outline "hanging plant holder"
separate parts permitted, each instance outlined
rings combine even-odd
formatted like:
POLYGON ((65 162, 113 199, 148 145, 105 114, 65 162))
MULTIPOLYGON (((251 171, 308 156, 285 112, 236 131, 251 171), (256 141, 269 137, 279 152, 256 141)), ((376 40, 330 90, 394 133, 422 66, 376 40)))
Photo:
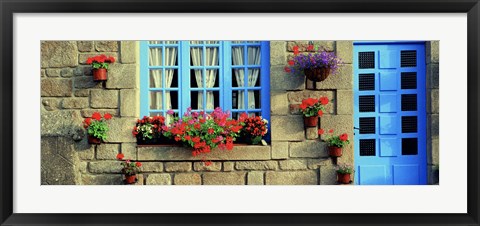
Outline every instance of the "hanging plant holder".
POLYGON ((95 81, 107 81, 107 70, 104 68, 100 68, 98 69, 92 69, 93 79, 95 81))
POLYGON ((97 138, 89 135, 87 136, 88 140, 88 143, 91 144, 99 144, 101 143, 101 139, 99 138, 97 138))
POLYGON ((337 171, 337 182, 340 184, 350 184, 351 182, 351 174, 345 173, 347 174, 342 173, 338 173, 337 171))
POLYGON ((318 124, 318 116, 305 117, 304 115, 304 123, 305 127, 316 127, 318 124))
POLYGON ((128 175, 125 174, 125 178, 124 183, 127 184, 133 184, 137 182, 136 174, 128 175))
POLYGON ((328 147, 329 151, 329 156, 332 157, 341 157, 343 153, 342 152, 342 148, 334 146, 330 146, 328 147))
POLYGON ((320 82, 326 79, 330 74, 330 68, 315 68, 311 69, 304 69, 304 73, 307 78, 308 79, 314 82, 320 82))

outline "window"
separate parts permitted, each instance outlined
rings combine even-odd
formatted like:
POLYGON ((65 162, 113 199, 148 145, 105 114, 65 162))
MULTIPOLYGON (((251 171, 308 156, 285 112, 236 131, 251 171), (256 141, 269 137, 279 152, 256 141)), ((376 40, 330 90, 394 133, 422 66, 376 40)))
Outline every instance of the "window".
POLYGON ((142 41, 140 45, 141 91, 140 100, 141 116, 163 115, 168 117, 166 113, 170 109, 182 116, 189 106, 194 111, 202 111, 211 112, 218 106, 225 110, 231 110, 233 119, 243 112, 262 116, 269 121, 270 111, 269 65, 270 58, 269 42, 251 41, 142 41))

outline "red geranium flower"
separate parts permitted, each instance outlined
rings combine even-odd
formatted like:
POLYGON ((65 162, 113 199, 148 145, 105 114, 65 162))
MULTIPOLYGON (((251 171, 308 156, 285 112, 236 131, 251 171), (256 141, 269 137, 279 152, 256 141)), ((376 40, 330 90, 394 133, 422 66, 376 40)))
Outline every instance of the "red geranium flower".
POLYGON ((207 132, 209 133, 207 134, 213 134, 214 133, 214 129, 210 128, 209 128, 207 132))
POLYGON ((345 133, 341 135, 340 134, 339 138, 341 141, 345 141, 348 140, 348 135, 345 133))
POLYGON ((291 67, 292 66, 294 65, 294 61, 293 60, 289 60, 288 63, 291 67))
POLYGON ((124 154, 122 153, 118 153, 120 154, 117 154, 116 158, 119 160, 122 160, 124 158, 124 154))
POLYGON ((318 111, 318 116, 322 117, 323 115, 323 111, 321 110, 318 111))
POLYGON ((107 121, 108 120, 112 118, 112 115, 108 113, 105 113, 104 117, 107 121))
POLYGON ((142 165, 142 163, 140 162, 136 162, 136 166, 139 167, 143 166, 142 165))
POLYGON ((318 131, 318 135, 323 135, 325 131, 323 130, 325 129, 319 129, 318 131))
POLYGON ((91 123, 91 118, 86 118, 84 121, 84 128, 87 128, 91 123))
POLYGON ((286 66, 285 69, 284 67, 285 72, 290 73, 291 71, 291 69, 290 68, 286 66))
POLYGON ((331 129, 330 128, 329 133, 333 133, 334 131, 335 130, 331 129))
POLYGON ((314 50, 314 45, 308 45, 307 50, 310 51, 314 50))
POLYGON ((299 53, 299 47, 297 46, 295 46, 293 47, 294 55, 298 55, 299 53))
POLYGON ((322 105, 325 105, 329 103, 329 101, 327 97, 320 97, 320 99, 319 99, 322 105))
POLYGON ((197 124, 194 125, 194 128, 197 129, 201 129, 201 125, 197 123, 197 124))
POLYGON ((101 119, 102 117, 100 113, 98 112, 94 112, 92 115, 92 119, 97 120, 97 121, 101 119))

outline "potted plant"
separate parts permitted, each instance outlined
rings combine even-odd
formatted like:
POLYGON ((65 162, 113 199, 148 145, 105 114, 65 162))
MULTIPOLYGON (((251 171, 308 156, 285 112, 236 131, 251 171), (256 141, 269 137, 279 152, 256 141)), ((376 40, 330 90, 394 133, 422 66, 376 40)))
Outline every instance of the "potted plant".
POLYGON ((102 118, 102 115, 98 112, 94 112, 90 118, 86 118, 83 123, 84 127, 87 131, 87 133, 88 143, 93 144, 99 144, 107 139, 108 126, 106 121, 111 119, 112 118, 111 114, 107 113, 106 112, 102 118))
POLYGON ((244 124, 244 126, 242 129, 241 135, 244 139, 247 144, 252 144, 254 145, 258 144, 262 142, 262 137, 266 135, 268 131, 268 121, 260 116, 256 116, 254 115, 249 117, 246 113, 243 113, 240 117, 244 124))
POLYGON ((103 54, 88 58, 86 62, 87 64, 91 64, 92 66, 93 80, 96 81, 106 81, 107 79, 107 71, 109 67, 109 63, 113 63, 115 62, 115 58, 111 56, 107 57, 107 56, 103 54))
MULTIPOLYGON (((241 122, 237 120, 229 118, 230 114, 229 112, 223 112, 221 108, 217 107, 212 113, 208 114, 204 112, 192 112, 190 107, 182 118, 174 117, 173 122, 164 133, 164 135, 182 143, 186 146, 192 148, 192 155, 196 156, 203 153, 209 153, 212 149, 217 148, 231 150, 233 149, 233 141, 238 137, 243 126, 241 122)), ((166 113, 173 115, 173 110, 166 113)))
MULTIPOLYGON (((348 135, 349 134, 345 133, 338 135, 333 135, 333 129, 329 129, 329 133, 326 137, 325 141, 328 144, 329 156, 334 157, 341 157, 343 153, 342 152, 343 147, 351 142, 348 139, 348 135)), ((319 128, 318 132, 319 136, 324 134, 324 130, 319 128)))
POLYGON ((354 171, 354 169, 351 165, 347 164, 341 164, 336 167, 337 177, 337 182, 341 184, 347 184, 351 183, 351 175, 354 171))
POLYGON ((293 59, 288 61, 289 66, 285 67, 285 72, 299 73, 303 72, 308 79, 315 82, 319 82, 324 80, 331 74, 336 74, 341 63, 341 59, 336 56, 334 52, 330 52, 316 48, 312 45, 309 45, 308 50, 312 50, 316 49, 315 53, 307 53, 299 54, 298 46, 294 46, 294 55, 293 59))
POLYGON ((318 117, 324 116, 323 115, 324 106, 329 103, 329 101, 327 97, 321 97, 318 99, 314 98, 310 98, 302 100, 302 102, 299 107, 300 112, 303 114, 305 127, 316 127, 318 124, 318 117))
POLYGON ((138 119, 137 122, 132 131, 132 135, 137 138, 137 144, 140 145, 164 144, 172 144, 171 140, 164 136, 163 133, 167 128, 165 122, 165 116, 155 116, 151 117, 145 116, 141 119, 138 119))
POLYGON ((132 184, 136 183, 137 180, 136 175, 139 171, 142 164, 141 162, 134 162, 129 159, 123 161, 124 155, 123 153, 119 153, 116 157, 118 160, 122 161, 121 164, 123 166, 122 170, 122 174, 123 174, 125 178, 124 183, 127 184, 132 184))

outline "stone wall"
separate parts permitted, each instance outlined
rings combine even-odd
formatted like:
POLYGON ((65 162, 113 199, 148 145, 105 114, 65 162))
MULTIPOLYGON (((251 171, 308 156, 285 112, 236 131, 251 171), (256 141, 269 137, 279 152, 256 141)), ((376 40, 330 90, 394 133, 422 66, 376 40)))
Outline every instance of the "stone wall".
MULTIPOLYGON (((337 132, 348 132, 351 142, 337 162, 354 164, 353 153, 353 46, 351 41, 321 41, 313 43, 334 52, 344 61, 338 74, 329 76, 325 81, 315 84, 306 80, 304 76, 294 76, 284 71, 287 62, 293 55, 293 46, 298 45, 301 51, 306 51, 307 41, 271 41, 270 73, 271 101, 271 144, 267 146, 254 146, 238 145, 231 151, 215 150, 205 157, 213 163, 207 167, 202 161, 202 157, 192 157, 190 149, 176 146, 160 146, 138 147, 130 132, 136 120, 139 116, 139 96, 138 43, 131 41, 47 41, 42 43, 41 82, 42 114, 41 118, 42 152, 42 184, 122 184, 121 166, 115 159, 117 153, 123 153, 125 158, 143 162, 137 185, 191 185, 236 184, 257 185, 296 184, 314 185, 336 184, 335 163, 328 157, 325 143, 320 141, 316 128, 304 128, 302 115, 298 113, 299 104, 303 98, 326 96, 332 100, 318 126, 325 129, 333 129, 337 132), (97 146, 88 144, 81 122, 95 111, 112 114, 107 142, 97 146), (86 58, 102 53, 116 57, 117 61, 108 72, 109 80, 103 83, 93 82, 89 65, 85 65, 86 58)), ((430 170, 438 164, 438 42, 428 42, 427 49, 433 53, 428 55, 427 75, 432 81, 428 88, 429 98, 428 117, 434 126, 428 128, 429 134, 434 138, 429 139, 428 151, 430 156, 428 162, 430 170)), ((435 183, 434 179, 429 179, 430 183, 435 183)))
MULTIPOLYGON (((135 144, 131 134, 132 123, 138 115, 138 85, 136 42, 128 41, 45 41, 41 43, 41 104, 42 184, 105 184, 121 182, 121 175, 106 175, 97 168, 106 166, 106 160, 114 159, 117 152, 131 153, 135 144), (107 143, 96 147, 87 143, 85 131, 81 125, 84 118, 91 116, 94 111, 113 114, 114 118, 110 122, 110 129, 107 143), (88 58, 99 54, 104 54, 115 57, 117 62, 108 70, 108 82, 93 82, 90 65, 84 64, 88 58)), ((107 171, 113 172, 118 166, 107 171)))
POLYGON ((426 49, 427 87, 427 144, 428 184, 439 184, 439 41, 431 41, 426 43, 426 49))

